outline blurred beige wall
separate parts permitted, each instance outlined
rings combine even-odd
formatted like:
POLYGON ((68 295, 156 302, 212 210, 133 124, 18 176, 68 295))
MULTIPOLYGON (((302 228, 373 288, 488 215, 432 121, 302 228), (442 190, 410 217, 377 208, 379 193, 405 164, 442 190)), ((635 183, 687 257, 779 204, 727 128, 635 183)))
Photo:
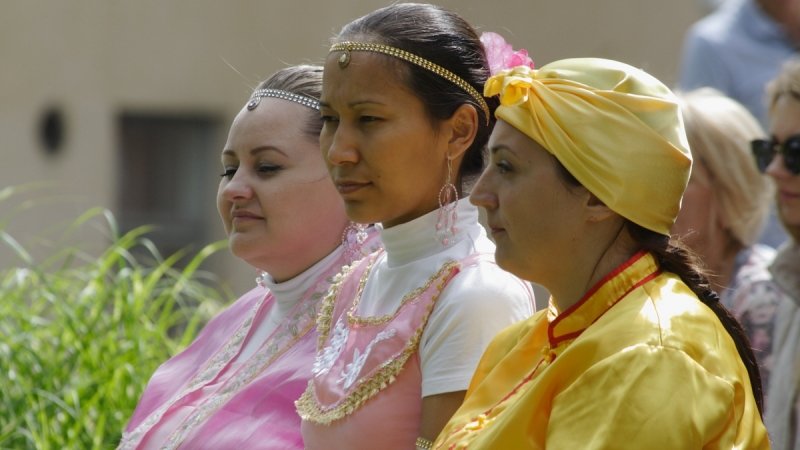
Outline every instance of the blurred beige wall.
MULTIPOLYGON (((121 112, 160 112, 166 114, 196 114, 219 118, 221 127, 212 148, 222 148, 229 123, 246 100, 253 86, 262 78, 287 64, 320 61, 326 54, 328 38, 346 22, 389 2, 365 0, 345 2, 330 1, 180 0, 51 0, 4 0, 0 7, 0 189, 40 181, 51 183, 52 188, 0 202, 0 221, 8 221, 7 230, 25 245, 43 229, 71 220, 88 207, 100 205, 118 213, 119 143, 116 119, 121 112), (50 105, 59 105, 65 113, 65 143, 57 155, 47 155, 42 148, 37 129, 41 114, 50 105), (43 204, 20 212, 20 199, 33 199, 43 204)), ((557 2, 540 0, 444 0, 439 3, 462 14, 481 31, 498 31, 517 47, 527 47, 538 66, 563 57, 596 56, 618 59, 643 68, 670 84, 674 83, 683 35, 690 24, 707 12, 703 2, 696 0, 562 0, 557 2)), ((225 237, 215 210, 218 160, 217 151, 195 155, 213 160, 211 171, 195 174, 207 181, 208 189, 195 194, 207 207, 207 242, 225 237)), ((226 254, 215 259, 213 269, 231 281, 237 293, 251 287, 254 271, 226 254)), ((0 267, 19 263, 0 242, 0 267)), ((103 244, 102 235, 87 237, 103 244)))

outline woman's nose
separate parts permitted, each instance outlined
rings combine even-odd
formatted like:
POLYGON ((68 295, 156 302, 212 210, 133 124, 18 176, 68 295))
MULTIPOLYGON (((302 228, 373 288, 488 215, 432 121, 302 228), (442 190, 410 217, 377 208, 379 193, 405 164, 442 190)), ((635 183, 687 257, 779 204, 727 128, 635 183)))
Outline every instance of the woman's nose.
POLYGON ((330 165, 335 165, 354 164, 358 162, 359 156, 355 140, 352 135, 345 128, 340 125, 332 135, 328 142, 322 141, 323 151, 323 155, 330 165))
POLYGON ((785 164, 784 158, 782 153, 777 153, 770 162, 765 171, 765 173, 772 177, 774 179, 778 179, 790 177, 793 175, 788 169, 785 164))
POLYGON ((489 210, 497 208, 498 202, 497 197, 492 188, 489 172, 484 172, 474 186, 470 195, 469 199, 472 204, 489 210))
POLYGON ((223 188, 223 194, 230 202, 238 199, 247 199, 253 196, 254 191, 249 181, 249 179, 242 169, 238 169, 231 178, 231 179, 226 182, 223 188))

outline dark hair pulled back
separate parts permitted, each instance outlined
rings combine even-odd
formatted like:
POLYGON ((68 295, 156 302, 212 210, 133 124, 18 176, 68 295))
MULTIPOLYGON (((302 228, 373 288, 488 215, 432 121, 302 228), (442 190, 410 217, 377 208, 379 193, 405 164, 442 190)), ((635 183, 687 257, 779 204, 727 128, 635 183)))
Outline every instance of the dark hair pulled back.
MULTIPOLYGON (((448 69, 463 79, 481 93, 485 82, 490 75, 484 49, 477 33, 465 20, 458 15, 435 5, 411 3, 400 3, 379 9, 344 26, 336 38, 336 42, 355 40, 386 44, 412 53, 448 69)), ((451 82, 430 71, 397 59, 405 69, 405 81, 408 87, 423 103, 431 119, 439 121, 451 117, 458 107, 466 103, 474 106, 478 114, 478 128, 475 139, 466 152, 459 171, 459 179, 480 175, 484 165, 484 149, 495 122, 494 113, 498 103, 497 98, 484 98, 490 109, 490 116, 488 124, 483 110, 472 96, 451 82)))
MULTIPOLYGON (((264 81, 260 83, 257 89, 273 89, 280 90, 308 97, 319 100, 321 96, 323 67, 315 65, 296 65, 281 69, 274 73, 264 81)), ((308 111, 308 118, 303 130, 306 135, 315 142, 319 142, 319 137, 323 124, 319 113, 310 108, 306 108, 308 111)))
POLYGON ((708 278, 702 269, 698 257, 687 247, 679 241, 640 226, 628 220, 626 224, 629 233, 632 237, 643 249, 652 253, 658 262, 662 270, 676 274, 695 294, 699 299, 713 311, 731 337, 746 368, 749 376, 754 397, 760 413, 763 412, 763 397, 762 382, 757 362, 747 335, 740 324, 720 301, 719 296, 713 289, 708 278))

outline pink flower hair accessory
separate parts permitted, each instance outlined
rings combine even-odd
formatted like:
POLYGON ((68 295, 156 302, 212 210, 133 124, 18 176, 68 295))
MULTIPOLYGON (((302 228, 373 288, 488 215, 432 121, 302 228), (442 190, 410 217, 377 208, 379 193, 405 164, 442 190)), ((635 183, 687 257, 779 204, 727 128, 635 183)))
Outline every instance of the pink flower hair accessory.
POLYGON ((519 66, 526 66, 534 70, 534 62, 528 55, 527 50, 523 49, 515 51, 511 44, 507 43, 503 37, 497 33, 491 32, 485 32, 479 37, 485 50, 491 75, 497 74, 500 71, 519 66))

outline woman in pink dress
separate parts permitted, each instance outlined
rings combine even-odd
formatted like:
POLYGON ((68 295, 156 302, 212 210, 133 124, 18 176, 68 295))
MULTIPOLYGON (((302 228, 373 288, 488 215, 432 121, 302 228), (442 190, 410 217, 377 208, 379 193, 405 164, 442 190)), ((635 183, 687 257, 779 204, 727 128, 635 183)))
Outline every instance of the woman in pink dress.
POLYGON ((293 404, 307 384, 317 342, 315 322, 319 301, 342 266, 361 256, 361 247, 367 238, 364 230, 349 226, 341 200, 327 174, 319 149, 318 137, 321 126, 318 101, 322 74, 321 66, 297 66, 283 69, 261 84, 234 120, 222 156, 223 173, 218 192, 218 207, 233 253, 262 271, 257 286, 211 320, 188 348, 159 367, 150 380, 123 435, 119 448, 252 449, 303 449, 299 420, 293 404))
POLYGON ((311 383, 296 405, 303 420, 302 431, 306 449, 402 449, 425 448, 460 404, 482 350, 499 330, 532 314, 533 298, 530 285, 497 267, 493 257, 494 247, 478 220, 478 209, 462 198, 464 185, 483 168, 483 150, 494 123, 491 112, 495 105, 480 94, 490 71, 484 49, 473 28, 458 16, 431 4, 394 4, 349 23, 338 35, 326 61, 320 110, 325 123, 319 140, 331 175, 345 203, 348 218, 359 223, 377 223, 384 249, 345 269, 322 304, 318 326, 320 340, 311 383))

